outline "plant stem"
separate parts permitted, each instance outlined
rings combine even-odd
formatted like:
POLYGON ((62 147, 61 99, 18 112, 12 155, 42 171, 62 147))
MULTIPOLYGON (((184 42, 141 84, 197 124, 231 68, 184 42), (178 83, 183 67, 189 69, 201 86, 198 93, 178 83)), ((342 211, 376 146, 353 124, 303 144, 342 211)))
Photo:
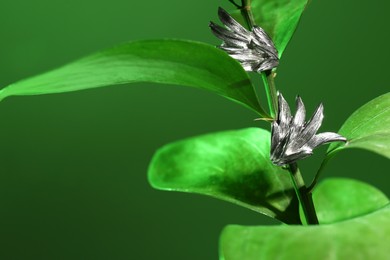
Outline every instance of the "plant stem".
POLYGON ((334 150, 329 153, 328 152, 325 158, 322 162, 311 184, 308 188, 309 192, 311 192, 312 193, 314 189, 318 182, 322 172, 327 164, 333 157, 335 155, 334 150))
POLYGON ((241 13, 244 18, 249 29, 253 29, 252 28, 255 24, 254 18, 252 13, 251 10, 251 0, 241 0, 242 5, 241 5, 240 9, 241 13))
MULTIPOLYGON (((303 210, 305 220, 307 225, 314 225, 319 224, 314 205, 311 192, 306 186, 303 179, 298 167, 296 163, 288 165, 288 167, 295 191, 298 198, 300 204, 303 210)), ((264 84, 270 114, 273 119, 277 118, 278 112, 278 99, 274 80, 276 73, 270 70, 261 72, 261 76, 264 84)), ((239 7, 241 14, 244 18, 247 26, 250 31, 253 27, 255 25, 255 21, 251 9, 251 0, 241 0, 241 7, 239 7)), ((236 5, 233 0, 231 0, 232 3, 236 5)))
POLYGON ((305 220, 308 225, 315 225, 319 224, 314 205, 312 197, 312 193, 306 187, 303 179, 298 167, 296 163, 295 163, 288 165, 288 170, 289 168, 291 178, 293 183, 296 194, 303 211, 305 220))
MULTIPOLYGON (((262 78, 264 85, 268 103, 270 114, 274 120, 277 114, 277 97, 276 90, 274 82, 275 73, 270 71, 266 71, 261 73, 262 78)), ((241 13, 244 18, 248 28, 251 30, 255 24, 254 18, 251 9, 251 0, 241 0, 242 5, 241 5, 240 9, 241 13)))
POLYGON ((230 2, 236 7, 239 9, 241 8, 241 6, 237 4, 234 0, 229 0, 229 2, 230 2))
POLYGON ((261 74, 267 98, 269 109, 270 114, 272 118, 276 118, 276 115, 278 114, 277 107, 278 109, 278 104, 276 88, 274 82, 275 72, 263 71, 261 74))

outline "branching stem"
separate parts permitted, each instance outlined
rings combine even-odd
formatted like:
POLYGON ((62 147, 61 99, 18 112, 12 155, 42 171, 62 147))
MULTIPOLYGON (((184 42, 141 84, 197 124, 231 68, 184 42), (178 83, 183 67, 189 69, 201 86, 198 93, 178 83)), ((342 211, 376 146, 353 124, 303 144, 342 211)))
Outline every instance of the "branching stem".
MULTIPOLYGON (((312 198, 311 190, 307 188, 298 167, 296 163, 288 165, 288 168, 294 188, 300 204, 302 208, 306 224, 311 225, 319 224, 314 205, 312 198)), ((261 75, 264 85, 271 117, 275 120, 278 114, 278 100, 274 79, 277 74, 273 71, 263 71, 261 75)), ((243 17, 249 30, 251 30, 255 24, 255 21, 251 9, 251 0, 241 0, 241 6, 239 6, 232 0, 228 0, 231 2, 240 10, 243 17)))

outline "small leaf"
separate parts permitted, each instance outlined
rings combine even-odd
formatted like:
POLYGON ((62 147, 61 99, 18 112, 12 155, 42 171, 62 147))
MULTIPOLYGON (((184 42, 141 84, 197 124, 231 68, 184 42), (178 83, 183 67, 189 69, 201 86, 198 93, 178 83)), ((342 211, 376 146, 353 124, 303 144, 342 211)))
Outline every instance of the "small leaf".
POLYGON ((361 107, 357 110, 348 118, 339 131, 339 133, 348 139, 348 141, 345 145, 341 143, 335 143, 331 144, 328 150, 329 157, 330 154, 343 149, 354 148, 362 148, 382 155, 390 159, 390 92, 374 99, 361 107))
POLYGON ((378 189, 366 183, 357 180, 342 178, 331 178, 325 180, 318 185, 314 191, 313 198, 318 218, 321 224, 327 224, 349 219, 367 214, 375 211, 389 204, 389 199, 378 189))
POLYGON ((248 76, 239 63, 220 50, 210 45, 191 41, 171 40, 149 40, 132 42, 94 54, 54 70, 10 85, 0 91, 0 100, 6 97, 14 95, 32 95, 67 92, 126 83, 147 82, 179 85, 204 89, 214 92, 258 112, 263 117, 269 117, 259 105, 252 85, 248 76))
POLYGON ((150 164, 148 174, 151 185, 158 189, 197 193, 207 195, 234 203, 275 218, 287 223, 296 224, 300 223, 298 202, 288 172, 272 164, 269 158, 270 136, 269 132, 258 128, 248 128, 248 129, 229 131, 210 134, 181 141, 167 145, 156 152, 150 164))
POLYGON ((345 221, 327 225, 305 226, 289 226, 285 225, 275 226, 269 226, 247 227, 234 225, 228 226, 223 230, 220 240, 220 259, 233 260, 256 260, 260 259, 264 260, 283 259, 287 260, 292 259, 314 259, 318 260, 337 259, 373 259, 382 260, 389 259, 389 247, 388 240, 390 236, 390 206, 387 206, 373 213, 360 217, 345 221))
MULTIPOLYGON (((278 52, 280 58, 293 35, 299 22, 301 16, 309 0, 252 0, 251 8, 256 24, 263 28, 272 39, 278 52)), ((243 24, 245 23, 239 11, 233 13, 235 18, 243 24)))

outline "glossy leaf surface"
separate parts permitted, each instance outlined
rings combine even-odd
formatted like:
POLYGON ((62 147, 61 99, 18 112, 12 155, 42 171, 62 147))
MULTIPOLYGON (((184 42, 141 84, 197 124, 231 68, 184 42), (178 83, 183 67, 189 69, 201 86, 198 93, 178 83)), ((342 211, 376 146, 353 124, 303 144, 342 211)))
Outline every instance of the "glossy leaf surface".
POLYGON ((275 218, 287 223, 300 223, 298 205, 295 193, 288 172, 272 164, 269 158, 270 140, 270 132, 257 128, 250 128, 246 129, 215 133, 189 139, 170 144, 158 150, 154 156, 149 167, 148 177, 152 186, 158 189, 204 194, 240 205, 275 218))
POLYGON ((338 222, 367 214, 379 209, 383 207, 389 203, 389 199, 378 189, 366 183, 357 180, 342 178, 328 178, 319 184, 314 191, 313 198, 318 218, 320 223, 323 224, 338 222))
POLYGON ((390 236, 390 205, 386 207, 367 215, 349 220, 327 225, 305 226, 289 226, 285 225, 277 226, 268 226, 248 227, 233 225, 226 227, 221 235, 220 244, 220 259, 231 260, 256 260, 261 259, 268 260, 278 259, 282 260, 299 259, 314 259, 318 260, 337 259, 374 259, 383 260, 388 259, 388 240, 390 236))
MULTIPOLYGON (((280 58, 294 33, 304 10, 309 0, 252 0, 252 11, 256 24, 263 28, 272 39, 278 51, 279 57, 280 58)), ((243 24, 245 23, 239 12, 237 11, 232 13, 235 18, 243 24)))
POLYGON ((197 42, 176 40, 149 40, 133 42, 99 52, 49 72, 11 84, 0 91, 0 99, 15 95, 32 95, 67 92, 126 83, 145 82, 180 85, 208 90, 216 93, 241 104, 257 112, 264 117, 267 117, 266 113, 260 108, 250 80, 240 64, 231 58, 227 54, 213 46, 197 42))
POLYGON ((374 99, 361 107, 357 110, 348 118, 339 131, 339 133, 348 139, 348 141, 345 145, 341 143, 335 143, 330 146, 327 153, 332 153, 343 149, 354 148, 360 148, 368 150, 390 158, 390 92, 374 99))

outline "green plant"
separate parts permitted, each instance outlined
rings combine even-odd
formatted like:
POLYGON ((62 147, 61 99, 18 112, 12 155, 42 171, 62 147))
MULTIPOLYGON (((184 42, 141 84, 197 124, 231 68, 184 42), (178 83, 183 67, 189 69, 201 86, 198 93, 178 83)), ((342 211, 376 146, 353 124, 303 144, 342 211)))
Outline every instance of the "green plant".
MULTIPOLYGON (((221 94, 258 112, 261 117, 268 117, 268 113, 260 107, 248 77, 238 63, 219 50, 203 44, 183 41, 148 41, 132 43, 94 55, 52 72, 10 85, 1 92, 3 98, 12 95, 30 95, 63 92, 128 82, 147 81, 205 88, 221 94), (236 82, 243 84, 238 89, 236 82)), ((263 150, 269 155, 269 134, 259 129, 247 129, 212 135, 186 142, 171 145, 159 151, 153 161, 150 172, 151 179, 156 178, 153 183, 161 188, 183 190, 215 195, 247 206, 288 223, 296 223, 300 221, 297 199, 287 171, 272 165, 266 156, 260 161, 257 148, 263 150), (239 174, 232 176, 221 175, 220 167, 232 169, 221 171, 226 174, 239 174), (282 196, 268 197, 269 194, 277 194, 282 190, 282 196), (260 177, 259 172, 265 172, 264 182, 260 177), (218 158, 222 165, 215 169, 218 158), (247 142, 260 146, 256 147, 249 146, 247 142), (219 143, 223 148, 218 151, 219 143), (218 156, 210 161, 211 156, 218 156), (193 150, 197 146, 201 150, 193 150), (177 174, 171 170, 176 168, 177 174), (231 166, 225 162, 232 162, 231 166)), ((349 139, 348 145, 335 144, 329 148, 328 159, 338 151, 352 147, 358 147, 368 149, 388 157, 388 114, 389 98, 387 93, 358 110, 343 126, 339 133, 349 139)), ((326 202, 316 203, 320 221, 329 223, 342 219, 350 218, 374 211, 387 204, 387 199, 379 192, 365 185, 357 186, 352 192, 359 202, 354 208, 352 202, 348 201, 348 213, 342 211, 346 206, 336 207, 332 210, 326 207, 321 210, 320 205, 326 205, 326 202), (338 216, 331 219, 321 219, 321 214, 325 215, 329 212, 336 212, 338 216), (367 197, 366 192, 379 198, 362 203, 367 197), (356 212, 350 216, 351 209, 356 212)), ((264 252, 260 246, 272 246, 256 240, 265 237, 263 233, 283 234, 296 231, 284 226, 267 230, 253 229, 252 236, 247 236, 248 242, 241 244, 234 240, 241 232, 249 232, 244 229, 234 227, 226 229, 222 238, 222 255, 229 259, 229 254, 244 254, 247 259, 249 254, 260 254, 258 250, 264 252), (246 252, 242 247, 253 243, 252 252, 246 252)), ((306 3, 302 2, 297 8, 287 8, 282 13, 294 10, 293 14, 281 15, 289 20, 286 27, 274 21, 270 22, 276 29, 262 21, 257 22, 270 33, 281 56, 306 3), (294 24, 290 30, 284 29, 294 24)), ((354 181, 340 186, 339 182, 330 182, 318 187, 314 194, 315 203, 317 194, 318 200, 327 201, 327 197, 320 192, 335 187, 354 187, 354 181)), ((299 228, 303 237, 310 237, 303 232, 311 232, 325 236, 331 232, 324 227, 299 228)), ((253 7, 254 14, 262 18, 279 9, 262 11, 263 4, 253 7)), ((370 223, 375 224, 385 221, 386 211, 384 210, 368 217, 373 218, 370 223)), ((337 230, 345 230, 350 234, 361 232, 358 226, 352 222, 337 230)), ((334 192, 332 202, 337 205, 338 199, 343 204, 347 191, 339 192, 344 196, 335 196, 338 192, 334 192)), ((343 243, 343 239, 350 239, 344 233, 334 234, 340 241, 336 240, 338 245, 343 243)), ((373 237, 378 247, 387 240, 378 235, 373 237)), ((288 255, 295 254, 288 249, 282 252, 288 255)), ((370 250, 378 254, 386 250, 370 250)))

